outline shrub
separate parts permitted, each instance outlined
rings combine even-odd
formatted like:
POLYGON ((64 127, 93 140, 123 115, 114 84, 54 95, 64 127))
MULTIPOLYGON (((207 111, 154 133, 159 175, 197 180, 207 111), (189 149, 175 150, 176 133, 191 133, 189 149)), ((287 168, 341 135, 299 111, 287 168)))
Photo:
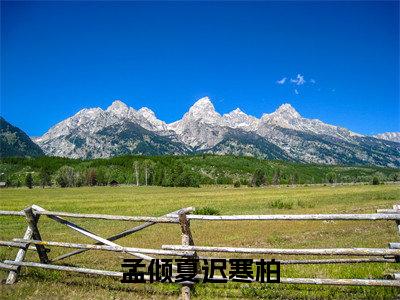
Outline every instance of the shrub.
POLYGON ((331 184, 335 182, 336 178, 336 174, 334 172, 330 172, 326 174, 326 181, 331 184))
POLYGON ((380 183, 379 177, 378 176, 374 176, 372 180, 372 185, 379 185, 380 183))
POLYGON ((241 185, 240 181, 235 181, 234 183, 234 187, 237 188, 239 188, 241 185))
POLYGON ((220 211, 218 209, 210 207, 201 207, 203 208, 196 209, 194 212, 194 214, 201 215, 220 215, 220 211))
POLYGON ((293 202, 284 202, 280 200, 276 200, 268 204, 269 209, 270 208, 285 209, 292 209, 293 207, 293 202))

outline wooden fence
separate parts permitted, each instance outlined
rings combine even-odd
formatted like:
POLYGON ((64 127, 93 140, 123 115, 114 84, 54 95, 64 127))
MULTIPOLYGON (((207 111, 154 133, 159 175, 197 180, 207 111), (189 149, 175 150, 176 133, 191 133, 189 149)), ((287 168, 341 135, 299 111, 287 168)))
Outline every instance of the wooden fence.
MULTIPOLYGON (((68 257, 90 250, 112 251, 118 253, 125 253, 148 261, 155 258, 151 255, 187 257, 199 257, 197 252, 212 253, 274 254, 280 255, 345 256, 359 256, 364 258, 354 258, 282 260, 280 264, 329 264, 352 263, 400 263, 400 243, 393 242, 388 244, 388 248, 338 248, 316 249, 293 249, 218 247, 195 246, 190 227, 190 221, 240 221, 247 220, 268 221, 285 220, 289 221, 306 220, 387 220, 396 222, 398 231, 400 232, 400 205, 396 205, 391 209, 378 210, 377 213, 365 214, 318 214, 296 215, 237 215, 227 216, 193 215, 194 208, 190 207, 181 209, 159 217, 106 215, 102 214, 88 214, 48 211, 38 205, 33 205, 21 211, 0 211, 0 216, 14 216, 26 218, 28 225, 23 238, 16 238, 11 241, 0 241, 0 246, 19 248, 15 259, 0 262, 0 268, 10 270, 5 284, 13 284, 17 279, 21 267, 31 267, 122 278, 122 272, 75 267, 67 266, 55 263, 68 257), (180 224, 182 245, 162 245, 162 249, 150 249, 119 246, 115 241, 158 223, 180 224), (95 244, 72 243, 51 241, 43 241, 38 226, 39 218, 43 215, 79 233, 94 240, 95 244), (104 220, 144 222, 144 223, 109 237, 103 238, 62 217, 104 220), (45 246, 72 248, 76 250, 51 259, 47 256, 49 251, 45 246), (28 249, 37 251, 40 262, 32 262, 24 261, 25 255, 28 249)), ((337 279, 315 278, 281 278, 279 282, 290 284, 340 285, 371 286, 383 286, 400 287, 400 272, 392 275, 392 279, 337 279)), ((182 299, 190 299, 190 289, 191 283, 185 282, 182 285, 182 299)), ((176 266, 172 266, 175 271, 176 266)), ((200 278, 201 274, 196 277, 200 278)))

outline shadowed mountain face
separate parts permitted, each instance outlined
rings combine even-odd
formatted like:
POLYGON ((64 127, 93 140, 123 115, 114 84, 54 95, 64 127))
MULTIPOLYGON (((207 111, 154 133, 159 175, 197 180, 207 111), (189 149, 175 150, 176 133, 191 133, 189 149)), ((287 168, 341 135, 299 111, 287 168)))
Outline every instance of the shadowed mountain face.
POLYGON ((238 108, 224 115, 217 113, 209 98, 205 97, 197 101, 181 119, 175 122, 168 124, 158 119, 152 110, 145 108, 137 110, 129 107, 119 100, 115 101, 105 110, 100 108, 84 109, 73 116, 57 124, 41 137, 35 140, 47 154, 76 158, 88 158, 107 157, 124 154, 144 154, 142 155, 206 153, 244 155, 309 163, 374 165, 396 167, 400 167, 400 143, 390 141, 386 139, 361 135, 344 128, 324 123, 320 120, 303 118, 290 104, 283 104, 275 112, 263 115, 260 119, 246 114, 238 108))
POLYGON ((44 154, 43 150, 28 137, 23 131, 7 122, 4 118, 0 117, 0 157, 28 157, 43 156, 44 154))

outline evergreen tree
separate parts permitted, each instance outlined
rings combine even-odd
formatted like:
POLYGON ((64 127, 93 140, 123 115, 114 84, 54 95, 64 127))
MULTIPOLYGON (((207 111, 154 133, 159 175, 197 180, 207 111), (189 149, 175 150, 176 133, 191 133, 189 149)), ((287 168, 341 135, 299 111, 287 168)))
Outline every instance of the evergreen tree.
POLYGON ((375 185, 379 185, 380 184, 379 177, 375 175, 372 180, 372 184, 375 185))
POLYGON ((40 173, 40 182, 43 189, 46 186, 51 186, 51 175, 48 167, 42 167, 40 173))
POLYGON ((32 189, 33 185, 33 178, 31 173, 28 173, 26 176, 25 181, 25 185, 30 189, 32 189))

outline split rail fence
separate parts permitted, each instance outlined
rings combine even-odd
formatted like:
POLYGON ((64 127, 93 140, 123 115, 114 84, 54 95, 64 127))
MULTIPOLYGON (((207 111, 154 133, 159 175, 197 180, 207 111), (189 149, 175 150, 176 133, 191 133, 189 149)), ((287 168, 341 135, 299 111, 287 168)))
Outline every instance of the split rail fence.
MULTIPOLYGON (((11 241, 0 241, 0 246, 20 248, 14 260, 6 260, 0 263, 0 268, 10 270, 5 284, 12 284, 16 282, 21 267, 30 267, 115 277, 122 278, 123 272, 75 267, 56 264, 56 262, 90 250, 112 251, 118 253, 125 253, 146 260, 154 259, 153 255, 165 256, 198 257, 198 252, 211 253, 223 253, 262 254, 316 256, 351 256, 351 258, 284 260, 280 260, 281 264, 324 264, 357 263, 400 263, 400 243, 389 243, 388 248, 338 248, 316 249, 291 249, 220 247, 195 246, 190 226, 190 221, 270 221, 285 220, 289 221, 308 220, 364 220, 372 221, 383 220, 394 221, 400 234, 400 205, 396 205, 391 209, 382 209, 370 214, 318 214, 296 215, 224 215, 220 216, 191 214, 195 209, 191 207, 181 209, 160 217, 107 215, 101 214, 88 214, 48 211, 38 205, 33 205, 21 211, 0 211, 0 216, 15 216, 25 218, 28 224, 26 231, 22 239, 16 238, 11 241), (181 229, 181 245, 162 245, 161 249, 150 249, 120 246, 115 241, 158 223, 164 223, 179 224, 181 229), (94 240, 96 244, 88 244, 47 241, 42 240, 38 225, 39 219, 42 215, 62 224, 79 233, 94 240), (105 220, 143 222, 142 224, 106 238, 100 236, 66 219, 64 217, 105 220), (50 259, 48 255, 49 250, 44 246, 51 246, 77 249, 60 256, 50 259), (27 250, 33 250, 37 251, 40 262, 24 261, 27 250), (364 258, 352 258, 358 256, 364 258)), ((280 283, 293 284, 334 285, 381 286, 400 287, 400 273, 396 273, 389 279, 338 279, 316 278, 280 278, 280 283)), ((182 282, 182 299, 190 299, 191 282, 182 282)), ((175 271, 176 266, 172 266, 175 271)))

